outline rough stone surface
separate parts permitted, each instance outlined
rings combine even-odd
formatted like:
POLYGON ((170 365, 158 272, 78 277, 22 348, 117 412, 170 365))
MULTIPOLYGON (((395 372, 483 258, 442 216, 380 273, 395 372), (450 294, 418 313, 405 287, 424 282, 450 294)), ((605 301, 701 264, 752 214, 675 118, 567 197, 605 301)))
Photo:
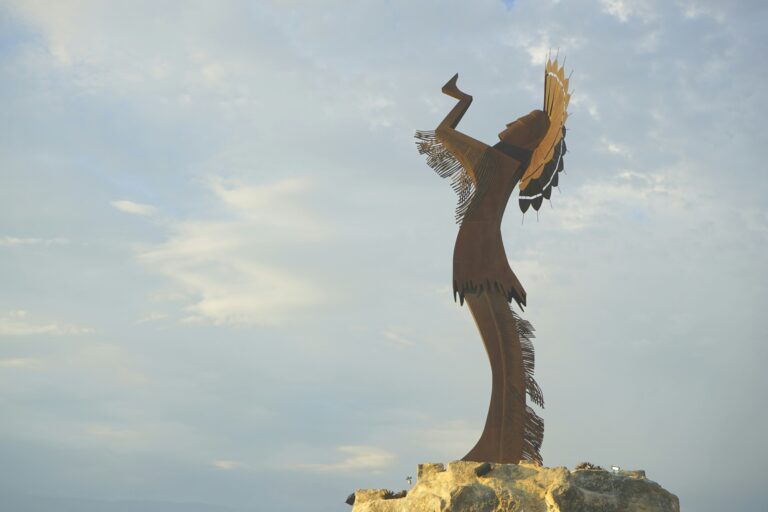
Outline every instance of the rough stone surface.
POLYGON ((356 490, 353 512, 590 512, 679 512, 679 499, 653 481, 646 479, 644 471, 621 471, 617 473, 590 469, 569 471, 566 467, 551 468, 525 464, 491 464, 491 470, 479 476, 475 472, 482 464, 475 462, 455 461, 445 466, 441 464, 421 464, 418 468, 418 480, 404 498, 384 499, 387 490, 356 490))

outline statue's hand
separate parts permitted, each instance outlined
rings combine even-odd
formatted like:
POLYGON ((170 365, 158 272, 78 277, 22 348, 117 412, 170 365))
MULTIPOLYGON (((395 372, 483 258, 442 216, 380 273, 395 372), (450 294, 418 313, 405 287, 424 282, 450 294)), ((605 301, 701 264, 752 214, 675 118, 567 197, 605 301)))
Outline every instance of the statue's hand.
POLYGON ((443 93, 452 97, 459 100, 467 98, 471 98, 471 96, 463 92, 458 88, 456 84, 458 77, 458 72, 441 88, 443 93))

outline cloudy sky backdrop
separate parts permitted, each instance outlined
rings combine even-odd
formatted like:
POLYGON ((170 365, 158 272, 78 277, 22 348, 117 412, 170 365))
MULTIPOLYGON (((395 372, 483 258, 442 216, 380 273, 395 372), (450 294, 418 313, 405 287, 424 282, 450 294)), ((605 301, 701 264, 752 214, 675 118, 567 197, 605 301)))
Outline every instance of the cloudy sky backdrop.
POLYGON ((455 102, 439 90, 454 73, 475 102, 460 128, 491 144, 505 124, 541 105, 544 56, 557 47, 574 73, 566 176, 538 219, 511 204, 502 229, 510 262, 529 293, 526 316, 537 328, 537 376, 546 397, 544 464, 572 466, 582 461, 642 469, 681 498, 683 511, 756 510, 763 506, 768 414, 765 409, 768 216, 765 146, 768 4, 759 1, 659 0, 378 1, 124 2, 2 0, 0 12, 0 499, 37 512, 57 508, 144 511, 182 501, 180 510, 335 511, 356 487, 405 488, 418 462, 457 460, 473 445, 482 429, 490 393, 489 364, 469 313, 451 298, 451 259, 455 233, 453 192, 425 164, 412 143, 414 129, 433 129, 455 102))

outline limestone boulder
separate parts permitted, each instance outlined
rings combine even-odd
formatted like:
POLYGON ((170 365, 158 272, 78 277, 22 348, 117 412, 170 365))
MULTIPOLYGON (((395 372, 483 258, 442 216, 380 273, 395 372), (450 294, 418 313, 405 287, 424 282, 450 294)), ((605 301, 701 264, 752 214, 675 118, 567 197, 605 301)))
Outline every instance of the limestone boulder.
POLYGON ((646 477, 644 471, 625 471, 611 472, 599 469, 587 469, 570 471, 564 467, 549 468, 526 464, 495 464, 458 461, 447 464, 420 464, 416 483, 403 498, 384 490, 357 490, 354 496, 353 512, 660 512, 679 512, 679 502, 677 497, 646 477))

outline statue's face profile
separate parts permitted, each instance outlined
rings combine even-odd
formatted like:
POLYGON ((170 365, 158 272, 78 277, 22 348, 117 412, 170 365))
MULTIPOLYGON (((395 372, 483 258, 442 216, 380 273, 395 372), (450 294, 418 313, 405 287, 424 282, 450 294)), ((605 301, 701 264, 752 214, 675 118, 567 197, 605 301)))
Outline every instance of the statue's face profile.
POLYGON ((545 112, 541 110, 534 110, 528 114, 519 118, 513 122, 507 124, 507 128, 498 135, 501 141, 508 144, 532 151, 534 150, 546 134, 550 125, 549 119, 545 112))

